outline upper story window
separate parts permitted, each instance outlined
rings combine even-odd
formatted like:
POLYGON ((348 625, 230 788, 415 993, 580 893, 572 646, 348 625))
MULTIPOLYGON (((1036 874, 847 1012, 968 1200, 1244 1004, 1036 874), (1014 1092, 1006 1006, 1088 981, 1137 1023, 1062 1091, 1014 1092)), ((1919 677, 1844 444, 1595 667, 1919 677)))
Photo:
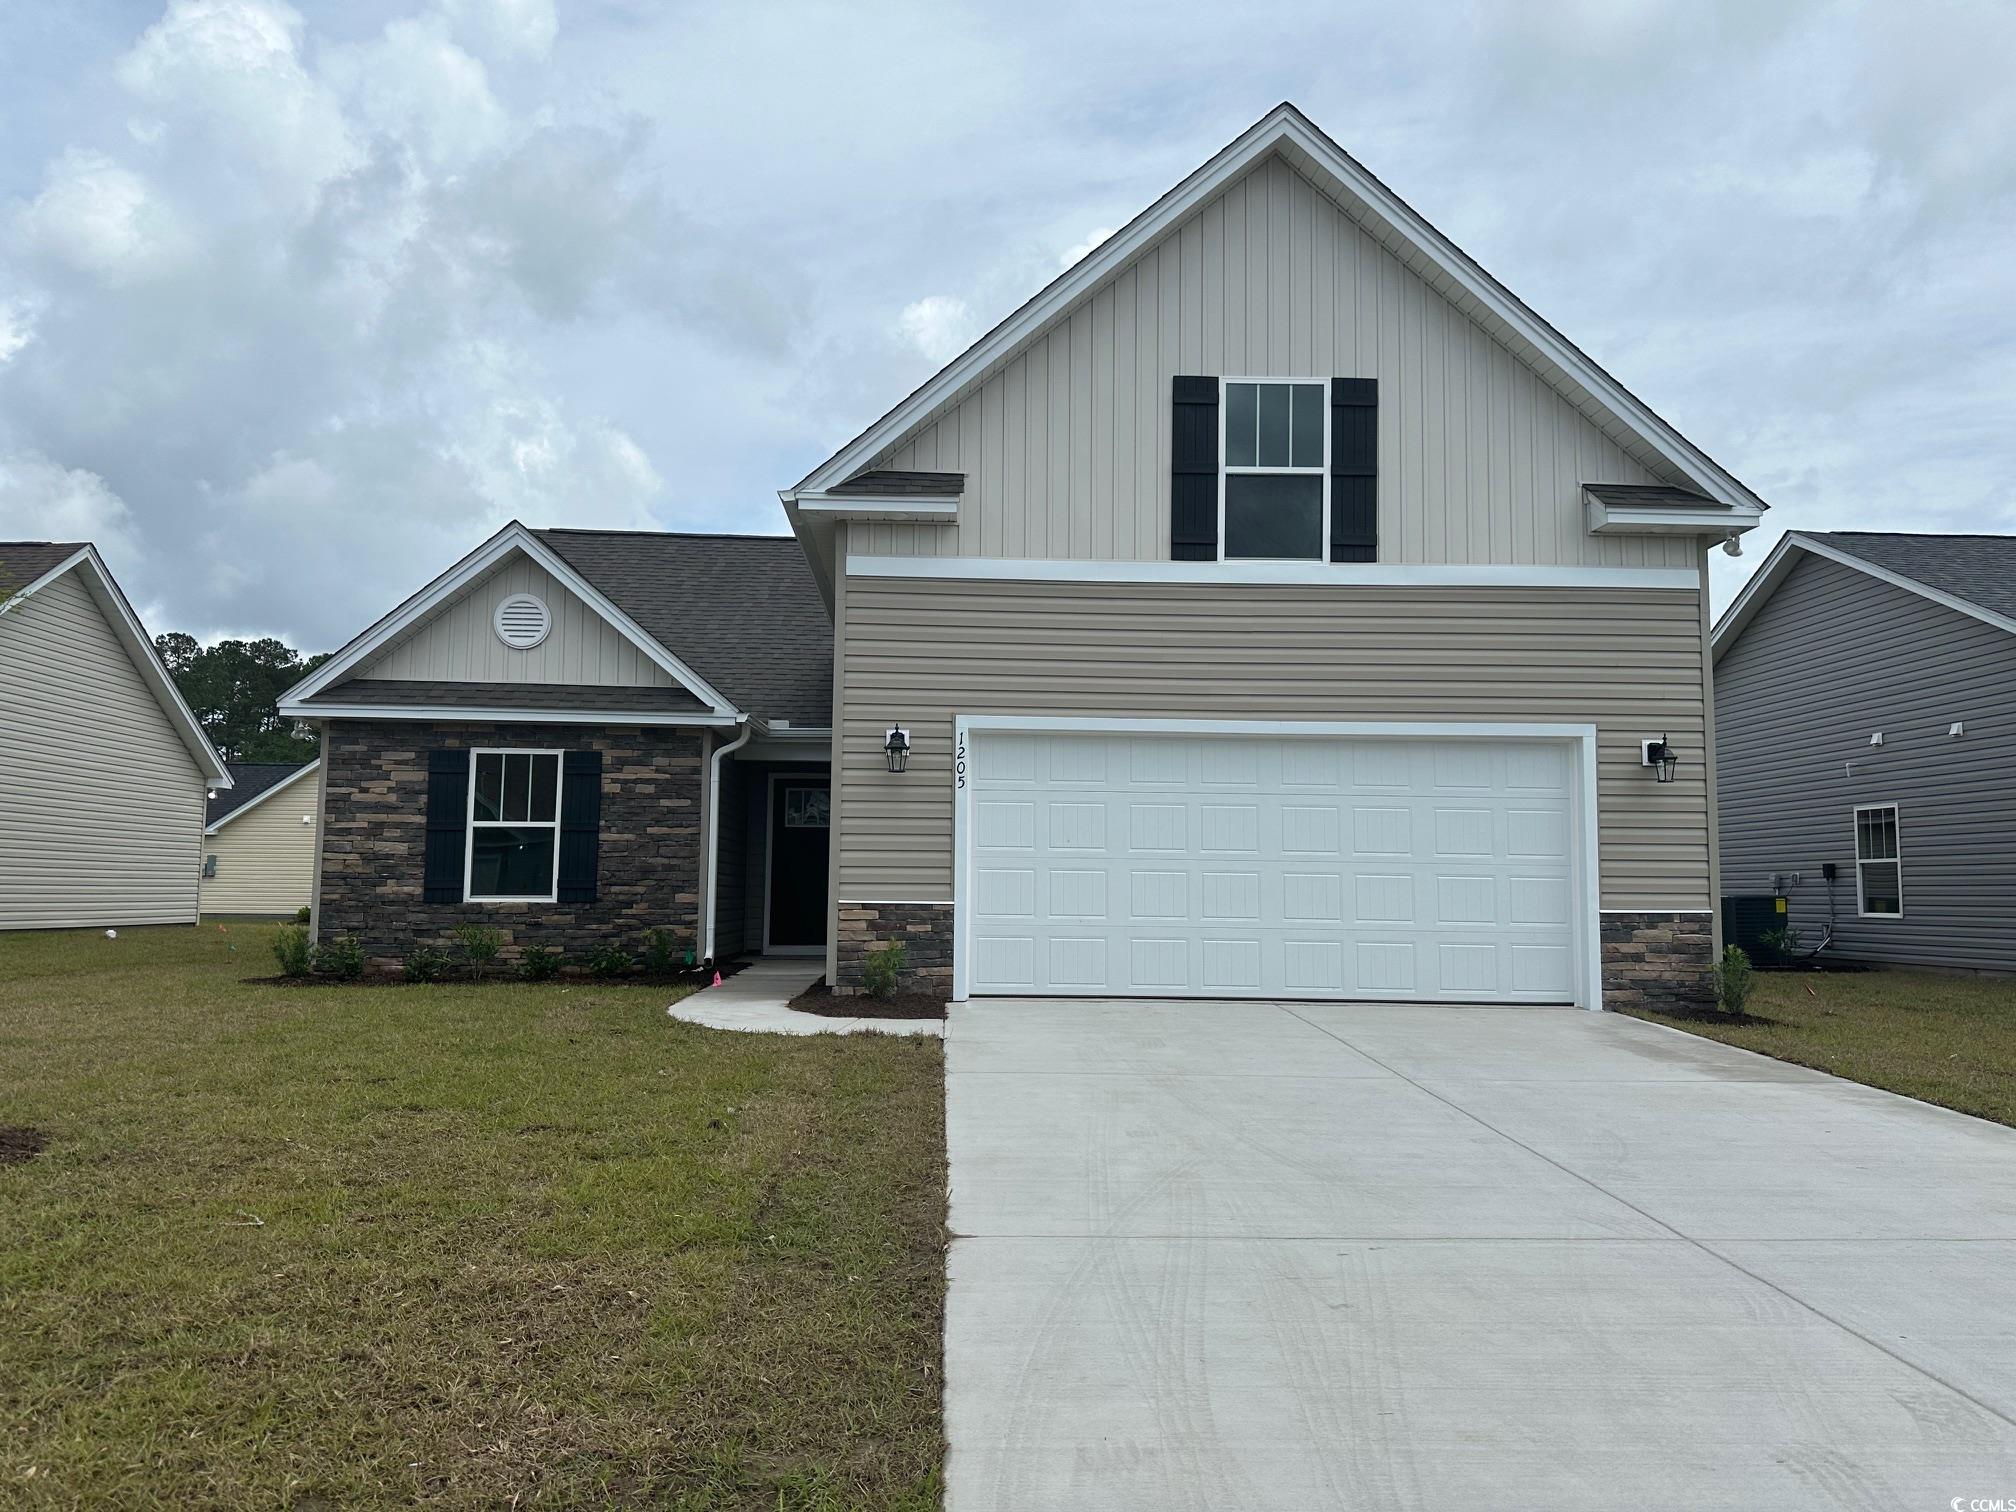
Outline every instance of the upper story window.
POLYGON ((1857 807, 1854 811, 1858 905, 1858 913, 1864 916, 1901 916, 1901 866, 1897 804, 1857 807))
POLYGON ((1324 560, 1328 538, 1329 399, 1326 382, 1229 379, 1224 382, 1220 537, 1222 559, 1324 560))
POLYGON ((470 901, 553 901, 557 896, 560 766, 560 751, 478 749, 472 752, 465 898, 470 901))

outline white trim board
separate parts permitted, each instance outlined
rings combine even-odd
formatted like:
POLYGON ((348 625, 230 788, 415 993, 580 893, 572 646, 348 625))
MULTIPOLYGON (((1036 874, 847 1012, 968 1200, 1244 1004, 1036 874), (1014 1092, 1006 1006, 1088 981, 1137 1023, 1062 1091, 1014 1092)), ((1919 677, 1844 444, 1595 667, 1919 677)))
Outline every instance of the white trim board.
POLYGON ((1277 106, 1084 258, 1060 276, 805 478, 791 493, 816 493, 832 488, 862 470, 1040 334, 1249 169, 1277 151, 1333 198, 1346 213, 1423 270, 1429 281, 1509 344, 1583 411, 1597 410, 1606 429, 1626 429, 1700 491, 1752 518, 1765 509, 1761 499, 1676 430, 1491 276, 1306 118, 1296 107, 1286 102, 1277 106))
POLYGON ((0 603, 0 617, 13 612, 48 585, 75 569, 84 569, 86 589, 106 617, 111 628, 188 749, 206 775, 206 786, 228 789, 234 785, 225 764, 162 662, 153 642, 93 545, 88 544, 0 603))
POLYGON ((1576 917, 1575 939, 1580 965, 1576 1002, 1594 1012, 1602 1009, 1601 908, 1596 726, 1590 723, 1322 721, 962 714, 954 714, 955 741, 953 827, 953 1001, 968 1000, 970 983, 969 911, 962 901, 972 896, 972 787, 967 782, 969 738, 975 732, 1047 732, 1099 734, 1157 734, 1364 739, 1388 738, 1509 740, 1530 739, 1571 743, 1575 752, 1576 881, 1586 903, 1576 917))
POLYGON ((552 724, 625 724, 705 728, 732 728, 741 721, 734 714, 667 713, 663 711, 565 710, 436 705, 400 706, 306 703, 291 697, 277 705, 278 712, 288 717, 304 719, 412 720, 552 724))
POLYGON ((1454 564, 1346 564, 1244 560, 1209 562, 1125 561, 849 555, 846 572, 858 577, 1187 585, 1318 585, 1368 587, 1445 587, 1655 589, 1700 590, 1697 569, 1577 565, 1454 564))
POLYGON ((279 781, 214 822, 205 825, 204 835, 213 835, 243 815, 254 810, 277 795, 287 790, 303 778, 318 772, 321 764, 319 757, 279 781))
POLYGON ((1874 563, 1801 532, 1788 532, 1740 591, 1711 631, 1712 657, 1718 662, 1796 564, 1798 552, 1808 553, 1852 569, 2001 630, 2016 634, 2016 620, 1874 563))
POLYGON ((282 694, 282 710, 336 684, 374 653, 390 646, 398 637, 481 581, 515 551, 521 552, 565 586, 677 682, 719 714, 734 715, 735 707, 685 662, 648 633, 527 528, 514 520, 346 644, 318 669, 282 694))

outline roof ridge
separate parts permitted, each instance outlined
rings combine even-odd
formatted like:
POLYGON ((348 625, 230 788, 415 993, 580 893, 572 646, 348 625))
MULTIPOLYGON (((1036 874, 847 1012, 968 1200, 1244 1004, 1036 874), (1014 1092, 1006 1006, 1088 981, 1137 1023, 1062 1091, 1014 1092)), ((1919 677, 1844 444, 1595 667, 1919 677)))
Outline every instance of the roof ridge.
POLYGON ((1792 533, 1816 537, 1852 535, 1857 536, 1875 536, 1893 539, 1948 540, 1995 540, 2016 542, 2016 532, 1949 532, 1913 531, 1833 530, 1829 531, 1799 530, 1792 533))
POLYGON ((563 534, 571 535, 638 536, 667 539, 720 540, 751 540, 789 542, 795 547, 798 543, 793 535, 746 532, 658 531, 651 530, 584 527, 533 527, 533 533, 540 536, 563 534))

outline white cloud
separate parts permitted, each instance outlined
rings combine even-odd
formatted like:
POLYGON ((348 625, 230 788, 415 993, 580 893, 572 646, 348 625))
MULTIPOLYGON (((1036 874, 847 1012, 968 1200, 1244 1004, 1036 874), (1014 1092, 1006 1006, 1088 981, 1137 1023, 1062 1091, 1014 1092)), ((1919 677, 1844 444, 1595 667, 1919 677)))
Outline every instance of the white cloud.
POLYGON ((947 295, 931 295, 907 305, 898 315, 897 330, 900 337, 931 362, 942 365, 963 351, 978 333, 978 323, 971 309, 963 299, 947 295))
POLYGON ((16 230, 33 252, 111 284, 122 284, 160 272, 175 262, 185 249, 186 237, 173 211, 159 200, 141 176, 97 151, 72 147, 49 165, 40 195, 17 214, 16 230))
POLYGON ((558 19, 553 0, 444 0, 443 9, 459 31, 465 31, 479 48, 506 57, 538 58, 548 54, 557 36, 558 19))
POLYGON ((436 17, 395 19, 387 24, 377 43, 340 54, 331 71, 347 96, 355 100, 364 127, 414 146, 431 165, 458 170, 503 144, 509 133, 508 117, 492 93, 484 65, 450 39, 445 23, 436 17))
POLYGON ((1085 239, 1065 251, 1058 260, 1059 269, 1067 271, 1113 236, 1114 227, 1102 227, 1091 232, 1085 239))
POLYGON ((66 468, 36 453, 0 454, 0 539, 91 541, 100 547, 101 554, 123 555, 132 549, 132 517, 128 508, 99 475, 80 469, 66 468))
POLYGON ((22 351, 34 338, 38 311, 35 303, 25 300, 0 300, 0 365, 4 365, 22 351))

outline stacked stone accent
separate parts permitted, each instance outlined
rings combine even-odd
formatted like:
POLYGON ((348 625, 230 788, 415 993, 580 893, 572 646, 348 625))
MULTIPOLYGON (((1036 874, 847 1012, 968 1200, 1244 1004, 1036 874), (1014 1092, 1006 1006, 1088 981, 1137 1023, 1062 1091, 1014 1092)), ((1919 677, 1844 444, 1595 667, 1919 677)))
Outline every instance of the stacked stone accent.
POLYGON ((949 994, 952 986, 953 940, 953 906, 948 904, 843 901, 838 908, 836 995, 850 995, 860 991, 863 961, 870 951, 883 944, 900 939, 906 946, 907 968, 898 990, 949 994))
POLYGON ((1600 917, 1604 1007, 1614 1009, 1643 1008, 1655 1011, 1687 1013, 1713 1007, 1713 922, 1707 913, 1641 912, 1605 913, 1600 917))
POLYGON ((373 970, 396 970, 406 952, 419 943, 452 948, 452 930, 470 922, 495 927, 504 933, 507 959, 532 943, 561 951, 575 968, 598 946, 613 940, 636 954, 648 928, 672 928, 681 951, 697 945, 702 783, 701 737, 696 732, 647 727, 516 724, 437 724, 403 721, 330 721, 323 736, 326 786, 321 887, 315 922, 320 939, 350 935, 362 942, 373 970), (431 904, 422 902, 428 751, 482 746, 602 751, 603 767, 597 902, 585 904, 533 903, 431 904))

